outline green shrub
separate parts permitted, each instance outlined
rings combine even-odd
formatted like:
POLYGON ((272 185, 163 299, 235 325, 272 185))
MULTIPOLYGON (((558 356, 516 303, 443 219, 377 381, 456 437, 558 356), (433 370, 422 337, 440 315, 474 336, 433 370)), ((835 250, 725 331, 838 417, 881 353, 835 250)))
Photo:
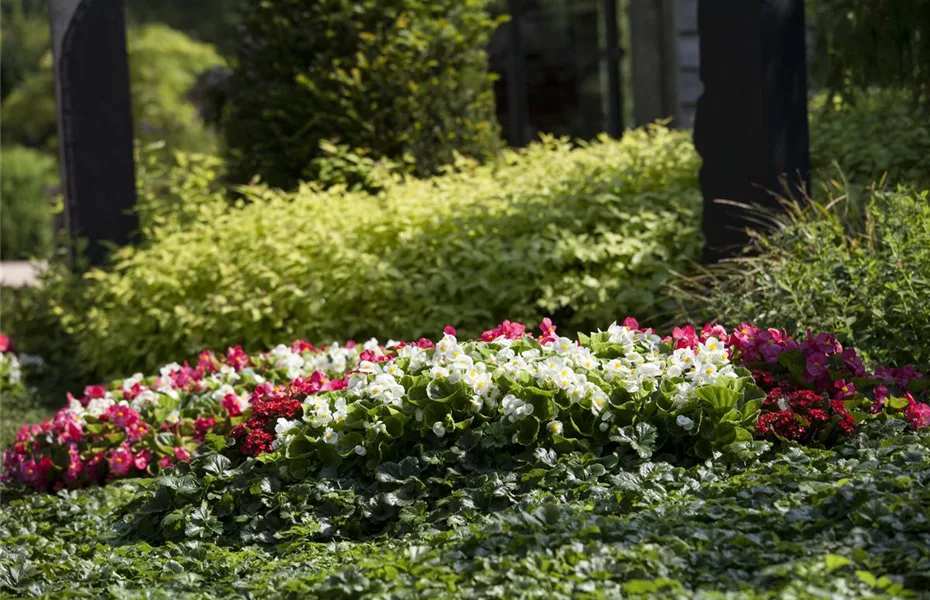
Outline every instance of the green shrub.
POLYGON ((727 323, 743 321, 763 322, 799 335, 807 328, 838 333, 842 342, 859 348, 872 359, 891 365, 930 364, 930 219, 930 192, 897 191, 867 196, 862 206, 840 201, 829 210, 816 203, 807 212, 792 211, 783 230, 768 236, 756 235, 751 249, 755 255, 726 263, 704 275, 682 284, 683 318, 698 321, 715 318, 727 323))
POLYGON ((226 121, 226 137, 230 152, 230 169, 235 178, 245 182, 257 173, 270 185, 289 188, 318 174, 313 160, 323 154, 319 143, 324 140, 370 150, 372 157, 409 161, 417 175, 434 174, 439 166, 454 162, 455 152, 480 158, 491 155, 499 146, 485 47, 495 23, 485 14, 485 0, 330 0, 322 3, 297 0, 252 1, 244 6, 242 43, 230 88, 230 107, 226 121))
POLYGON ((38 69, 41 58, 50 49, 50 31, 48 17, 27 10, 17 1, 4 0, 0 5, 0 34, 0 95, 0 99, 4 98, 23 81, 38 69))
MULTIPOLYGON (((215 133, 206 128, 197 115, 197 110, 185 97, 200 73, 223 62, 212 46, 192 40, 183 34, 161 25, 149 25, 128 31, 128 49, 133 116, 137 138, 144 141, 165 140, 170 147, 195 151, 211 151, 216 149, 215 133)), ((28 77, 4 99, 0 113, 3 124, 3 141, 53 149, 57 147, 57 117, 51 53, 42 58, 41 70, 28 77)))
POLYGON ((881 90, 873 90, 867 93, 854 93, 849 102, 830 98, 825 94, 818 94, 811 103, 810 135, 811 139, 811 156, 813 167, 828 174, 833 172, 833 162, 838 163, 845 175, 853 183, 864 185, 879 181, 886 173, 888 184, 911 183, 922 187, 930 187, 930 121, 925 114, 918 111, 904 93, 881 90))
POLYGON ((58 165, 54 157, 38 151, 21 147, 13 146, 0 149, 0 255, 5 260, 21 260, 35 257, 46 258, 52 250, 53 236, 52 216, 55 208, 56 196, 54 189, 59 182, 58 165))
POLYGON ((464 335, 476 335, 489 323, 508 318, 532 323, 549 314, 568 331, 589 328, 627 314, 655 316, 674 307, 658 290, 673 268, 683 269, 699 250, 697 164, 687 133, 657 128, 631 132, 621 141, 602 140, 576 149, 565 141, 549 140, 481 167, 463 160, 457 171, 429 179, 390 184, 378 195, 304 186, 294 194, 257 185, 242 189, 249 205, 172 232, 167 227, 148 248, 119 250, 112 271, 93 270, 85 276, 86 291, 73 311, 64 310, 62 321, 77 344, 76 353, 84 366, 103 376, 135 372, 208 348, 240 343, 253 350, 290 337, 307 337, 319 342, 374 334, 411 340, 454 323, 464 335))

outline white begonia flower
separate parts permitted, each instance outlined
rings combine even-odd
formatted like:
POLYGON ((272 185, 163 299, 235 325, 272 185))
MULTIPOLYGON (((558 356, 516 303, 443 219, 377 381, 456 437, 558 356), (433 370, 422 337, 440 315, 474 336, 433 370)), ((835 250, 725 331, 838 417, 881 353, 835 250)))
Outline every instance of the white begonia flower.
POLYGON ((335 409, 332 414, 333 421, 337 423, 342 423, 347 416, 346 399, 341 397, 335 400, 335 409))
POLYGON ((296 420, 291 420, 281 417, 276 420, 275 431, 278 439, 283 438, 290 430, 300 427, 300 421, 296 420))
POLYGON ((173 410, 166 417, 165 421, 169 423, 176 423, 180 420, 180 415, 178 410, 173 410))
POLYGON ((320 425, 327 425, 333 421, 333 414, 327 402, 325 405, 321 406, 315 411, 314 415, 316 422, 320 425))
POLYGON ((110 406, 116 404, 112 397, 105 397, 103 398, 94 398, 89 401, 85 409, 86 413, 94 417, 98 417, 106 413, 110 406))
POLYGON ((446 428, 442 422, 437 422, 433 424, 432 429, 433 433, 438 437, 443 437, 446 433, 446 428))
POLYGON ((323 439, 326 443, 331 444, 335 444, 339 441, 340 434, 332 429, 331 427, 326 427, 323 434, 323 439))
POLYGON ((134 410, 140 410, 147 406, 158 404, 158 397, 156 393, 149 389, 145 389, 131 401, 131 405, 134 410))
POLYGON ((682 370, 680 366, 674 364, 670 364, 670 365, 666 367, 665 376, 672 378, 681 376, 682 370))
POLYGON ((570 399, 573 403, 577 403, 585 397, 587 392, 587 388, 583 385, 571 385, 567 390, 568 395, 570 399))
POLYGON ((561 355, 573 352, 576 346, 574 341, 565 337, 559 337, 552 343, 552 347, 555 352, 561 355))
POLYGON ((357 371, 364 374, 375 374, 380 372, 381 370, 377 363, 370 361, 361 361, 357 367, 357 371))
POLYGON ((676 423, 685 430, 689 431, 694 428, 695 422, 691 419, 683 415, 679 415, 676 419, 676 423))
POLYGON ((367 351, 371 351, 373 352, 379 350, 379 343, 377 338, 371 338, 363 344, 363 349, 367 351))
POLYGON ((365 425, 366 429, 374 430, 375 434, 387 435, 387 428, 385 423, 381 420, 377 420, 374 424, 366 422, 365 425))
POLYGON ((448 378, 450 374, 449 370, 443 367, 436 365, 431 368, 430 372, 430 376, 434 379, 444 378, 448 378))
POLYGON ((447 357, 451 357, 451 354, 457 350, 461 354, 461 350, 458 346, 457 340, 455 336, 446 333, 443 338, 435 345, 435 354, 447 357))
POLYGON ((354 449, 355 454, 360 455, 358 456, 363 456, 367 454, 367 450, 364 446, 360 445, 356 445, 354 449))
POLYGON ((557 420, 553 420, 547 424, 547 429, 550 434, 557 435, 561 435, 563 431, 563 424, 557 420))
POLYGON ((174 362, 160 368, 160 375, 165 378, 169 378, 172 373, 181 369, 181 365, 175 362, 174 362))
POLYGON ((482 397, 478 395, 474 395, 471 399, 471 407, 473 411, 477 412, 481 410, 484 404, 484 401, 482 397))
POLYGON ((522 419, 532 414, 534 410, 533 405, 525 402, 509 394, 502 400, 502 407, 504 411, 504 415, 512 422, 522 419))

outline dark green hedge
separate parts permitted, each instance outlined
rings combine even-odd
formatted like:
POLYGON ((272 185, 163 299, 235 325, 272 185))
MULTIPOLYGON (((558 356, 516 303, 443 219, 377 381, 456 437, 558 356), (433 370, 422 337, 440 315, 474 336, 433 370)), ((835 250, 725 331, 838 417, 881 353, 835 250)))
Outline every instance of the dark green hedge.
POLYGON ((225 128, 232 176, 243 182, 258 174, 271 185, 288 188, 318 175, 314 160, 324 155, 319 146, 325 139, 369 150, 373 155, 403 161, 418 175, 432 174, 442 165, 453 162, 455 153, 482 158, 494 152, 499 142, 485 48, 494 23, 486 14, 484 0, 332 0, 308 2, 304 0, 252 0, 244 3, 242 41, 238 52, 225 128))

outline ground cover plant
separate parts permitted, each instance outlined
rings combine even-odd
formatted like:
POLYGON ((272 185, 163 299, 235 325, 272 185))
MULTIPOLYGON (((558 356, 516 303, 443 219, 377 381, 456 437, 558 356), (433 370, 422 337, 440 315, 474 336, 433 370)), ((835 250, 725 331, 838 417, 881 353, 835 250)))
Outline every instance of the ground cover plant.
POLYGON ((459 341, 451 328, 436 342, 346 345, 319 349, 301 341, 260 355, 204 353, 196 368, 169 364, 157 378, 134 378, 85 392, 47 425, 24 429, 20 442, 4 456, 7 480, 0 529, 8 544, 0 558, 0 583, 6 593, 106 593, 129 596, 155 585, 158 594, 281 596, 301 592, 340 597, 381 597, 392 594, 462 597, 605 597, 617 594, 686 597, 705 590, 764 597, 770 594, 906 597, 926 585, 928 526, 923 512, 930 469, 930 407, 920 401, 927 380, 914 369, 869 369, 827 334, 798 340, 744 323, 730 334, 716 326, 677 329, 663 340, 629 320, 576 341, 561 337, 547 320, 533 337, 519 324, 506 322, 473 341, 459 341), (111 481, 97 490, 25 495, 19 484, 46 489, 111 481), (163 427, 140 450, 132 439, 144 423, 163 421, 163 427), (151 480, 123 477, 156 473, 170 461, 177 465, 151 480), (65 447, 69 469, 53 465, 65 447), (27 449, 32 458, 13 464, 27 449))

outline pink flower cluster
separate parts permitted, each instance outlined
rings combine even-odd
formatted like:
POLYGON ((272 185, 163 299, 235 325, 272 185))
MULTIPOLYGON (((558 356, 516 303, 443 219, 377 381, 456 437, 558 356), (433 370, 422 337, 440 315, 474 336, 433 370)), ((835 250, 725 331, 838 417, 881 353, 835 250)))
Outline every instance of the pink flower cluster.
MULTIPOLYGON (((135 377, 105 385, 87 387, 80 399, 68 394, 68 404, 43 424, 22 426, 13 445, 2 452, 3 480, 46 491, 106 483, 116 478, 149 476, 188 459, 211 434, 231 436, 242 456, 256 456, 273 450, 277 423, 298 417, 308 396, 347 388, 348 378, 365 362, 391 361, 405 345, 432 350, 434 342, 424 338, 414 342, 396 342, 387 347, 356 348, 355 342, 319 348, 302 339, 263 354, 247 355, 239 345, 221 354, 201 352, 195 368, 186 364, 165 366, 158 377, 135 377), (297 356, 302 370, 297 377, 288 361, 297 356), (325 363, 329 352, 343 352, 335 363, 325 363), (316 364, 340 364, 332 373, 316 364)), ((928 379, 913 366, 867 370, 854 349, 844 349, 832 334, 808 334, 801 340, 794 340, 784 332, 744 323, 731 332, 717 324, 707 324, 699 330, 690 325, 675 328, 662 342, 677 348, 693 348, 713 337, 726 343, 732 363, 748 368, 766 396, 756 428, 760 436, 823 444, 854 431, 857 420, 876 414, 900 414, 918 428, 930 427, 930 406, 926 402, 928 379)), ((480 335, 480 341, 515 340, 531 335, 524 324, 506 321, 480 335)), ((541 322, 536 340, 543 344, 557 340, 556 328, 548 318, 541 322)), ((0 352, 10 350, 9 338, 0 335, 0 352)), ((630 316, 622 325, 645 332, 630 316)), ((456 335, 450 325, 444 333, 456 335)))

